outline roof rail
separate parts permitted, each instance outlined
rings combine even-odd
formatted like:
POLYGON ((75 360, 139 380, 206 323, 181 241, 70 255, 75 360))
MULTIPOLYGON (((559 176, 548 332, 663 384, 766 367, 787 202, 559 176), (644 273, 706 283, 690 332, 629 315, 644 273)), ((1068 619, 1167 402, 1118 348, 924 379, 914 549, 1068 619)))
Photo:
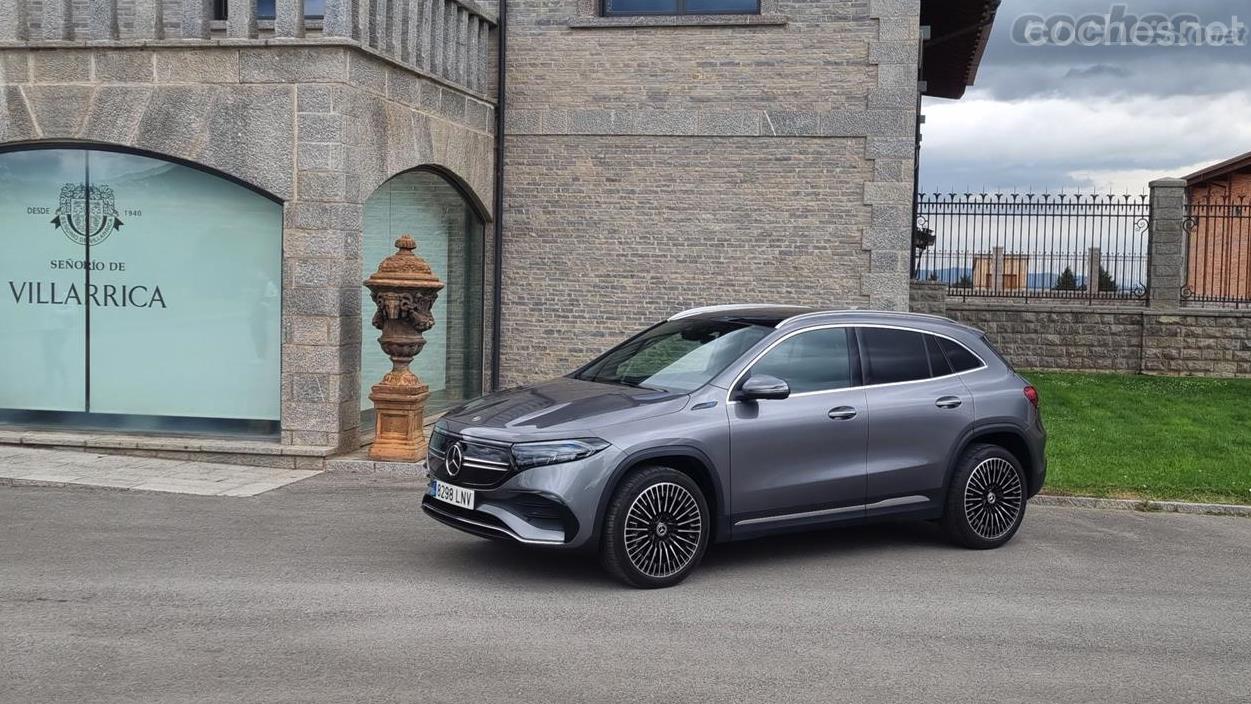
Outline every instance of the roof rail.
POLYGON ((842 309, 836 310, 816 311, 793 316, 784 320, 776 327, 781 329, 810 318, 839 314, 857 314, 895 316, 900 317, 929 319, 956 325, 964 325, 947 317, 930 314, 916 313, 901 311, 884 311, 868 309, 842 309))
POLYGON ((790 309, 801 310, 810 310, 806 306, 762 304, 731 304, 729 305, 719 305, 694 308, 686 310, 672 316, 667 320, 672 321, 690 317, 704 313, 731 312, 738 310, 749 310, 763 308, 790 309))

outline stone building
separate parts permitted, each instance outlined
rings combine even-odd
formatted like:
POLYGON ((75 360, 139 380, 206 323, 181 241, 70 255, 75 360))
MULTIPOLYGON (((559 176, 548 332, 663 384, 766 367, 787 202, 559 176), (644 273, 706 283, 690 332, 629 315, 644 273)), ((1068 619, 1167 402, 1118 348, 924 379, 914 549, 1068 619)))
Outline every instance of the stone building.
POLYGON ((364 392, 384 368, 360 282, 402 233, 410 233, 448 287, 434 312, 439 323, 414 368, 431 386, 433 411, 488 389, 561 373, 651 321, 682 307, 733 300, 906 308, 920 94, 958 98, 975 75, 997 3, 992 0, 292 0, 0 0, 0 441, 218 458, 275 466, 313 466, 368 441, 371 426, 364 392))

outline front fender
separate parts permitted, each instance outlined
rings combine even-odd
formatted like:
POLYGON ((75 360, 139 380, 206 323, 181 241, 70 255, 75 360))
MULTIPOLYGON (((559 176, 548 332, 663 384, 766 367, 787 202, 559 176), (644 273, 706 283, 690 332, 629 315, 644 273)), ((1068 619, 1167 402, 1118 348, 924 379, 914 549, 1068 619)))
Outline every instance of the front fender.
POLYGON ((713 488, 715 504, 713 510, 714 542, 730 535, 726 515, 726 494, 720 474, 709 454, 697 446, 685 443, 655 445, 631 451, 624 456, 610 474, 595 514, 593 539, 597 545, 602 533, 603 519, 611 498, 626 475, 629 471, 652 460, 669 457, 681 457, 693 461, 692 466, 699 465, 705 481, 713 488))

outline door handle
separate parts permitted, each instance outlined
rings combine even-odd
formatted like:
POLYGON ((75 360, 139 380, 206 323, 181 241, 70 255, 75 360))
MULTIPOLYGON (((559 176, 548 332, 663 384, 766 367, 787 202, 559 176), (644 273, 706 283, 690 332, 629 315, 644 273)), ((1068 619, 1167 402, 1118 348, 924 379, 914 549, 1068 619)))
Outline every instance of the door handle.
POLYGON ((936 406, 941 409, 954 409, 959 407, 962 405, 962 401, 958 397, 952 396, 945 396, 937 399, 935 403, 936 406))
POLYGON ((831 409, 828 413, 828 418, 835 420, 849 420, 855 418, 857 414, 857 410, 853 407, 847 406, 842 406, 831 409))

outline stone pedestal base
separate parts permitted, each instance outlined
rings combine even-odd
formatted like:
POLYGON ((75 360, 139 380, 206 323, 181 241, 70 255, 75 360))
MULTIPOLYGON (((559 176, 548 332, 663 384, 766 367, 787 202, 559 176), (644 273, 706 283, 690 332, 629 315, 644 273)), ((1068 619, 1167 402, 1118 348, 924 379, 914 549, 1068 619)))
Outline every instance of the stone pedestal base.
POLYGON ((397 385, 389 384, 383 383, 373 386, 369 398, 373 401, 376 414, 376 423, 374 440, 369 452, 370 459, 380 461, 415 462, 426 458, 427 446, 423 430, 424 404, 429 395, 429 386, 419 383, 412 385, 397 385))

